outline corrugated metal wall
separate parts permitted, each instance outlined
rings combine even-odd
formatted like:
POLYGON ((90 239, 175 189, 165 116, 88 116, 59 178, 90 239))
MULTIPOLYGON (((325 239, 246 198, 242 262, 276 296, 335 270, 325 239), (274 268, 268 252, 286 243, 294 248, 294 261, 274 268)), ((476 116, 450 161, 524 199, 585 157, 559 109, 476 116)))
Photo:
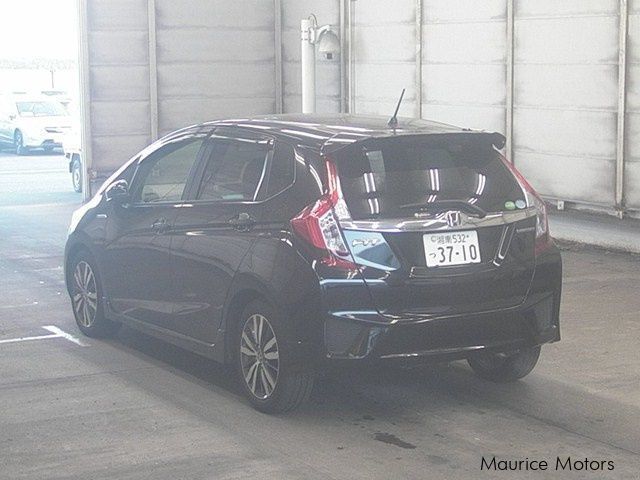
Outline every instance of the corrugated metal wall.
POLYGON ((83 0, 86 11, 87 62, 84 97, 90 113, 89 136, 92 169, 99 178, 113 170, 159 135, 193 123, 224 117, 272 112, 276 110, 276 74, 273 0, 245 0, 237 2, 221 0, 83 0))
POLYGON ((353 101, 355 112, 364 113, 392 115, 402 89, 407 88, 399 115, 412 116, 418 114, 415 83, 416 73, 416 21, 415 0, 396 0, 391 3, 385 0, 355 1, 353 21, 354 56, 353 101))
POLYGON ((506 31, 506 0, 485 0, 481 2, 473 0, 456 1, 444 0, 425 0, 423 4, 423 43, 422 47, 423 71, 422 80, 423 116, 458 125, 505 132, 506 75, 507 38, 506 31))
POLYGON ((391 114, 402 88, 407 88, 400 115, 423 117, 470 127, 504 132, 510 137, 514 162, 546 197, 620 210, 622 199, 627 208, 640 210, 640 0, 628 0, 628 51, 622 56, 620 30, 627 0, 394 0, 242 0, 78 0, 86 6, 87 78, 86 102, 90 108, 89 136, 94 168, 107 172, 149 142, 155 136, 188 124, 219 117, 300 110, 300 20, 315 12, 321 25, 327 23, 344 32, 343 42, 351 41, 351 64, 341 66, 341 61, 317 58, 318 111, 391 114), (620 60, 626 61, 626 78, 618 77, 620 60), (618 115, 626 101, 626 116, 618 115))
POLYGON ((274 10, 272 1, 258 0, 229 1, 225 0, 155 0, 156 10, 159 133, 161 135, 186 125, 219 118, 243 115, 250 113, 270 113, 275 111, 275 65, 274 10))
POLYGON ((640 209, 640 97, 639 86, 640 0, 630 0, 627 56, 624 179, 622 173, 619 115, 622 91, 619 75, 621 18, 626 0, 488 0, 403 0, 390 4, 381 0, 355 0, 353 26, 355 74, 351 80, 355 94, 354 112, 389 114, 402 87, 407 87, 408 95, 400 113, 411 115, 418 110, 423 117, 473 128, 501 131, 510 135, 512 159, 541 193, 550 198, 621 211, 620 207, 640 209), (624 191, 616 182, 623 179, 624 191), (421 98, 421 110, 415 103, 421 98))
POLYGON ((87 65, 80 65, 88 77, 90 89, 84 97, 87 101, 91 143, 89 147, 93 161, 103 171, 114 170, 139 149, 151 141, 150 122, 147 0, 90 0, 86 6, 86 40, 88 44, 87 65))
POLYGON ((615 203, 618 79, 618 0, 530 0, 516 2, 515 12, 514 123, 514 162, 544 195, 571 201, 583 201, 608 207, 615 203))

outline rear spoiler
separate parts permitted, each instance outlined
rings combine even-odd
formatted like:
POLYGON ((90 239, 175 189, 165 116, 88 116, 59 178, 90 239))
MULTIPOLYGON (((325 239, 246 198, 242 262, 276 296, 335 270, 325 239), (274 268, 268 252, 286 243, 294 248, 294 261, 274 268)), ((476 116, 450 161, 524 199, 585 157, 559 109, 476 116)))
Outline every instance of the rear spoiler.
POLYGON ((431 136, 440 139, 448 137, 456 137, 465 136, 469 138, 488 137, 485 141, 489 142, 498 150, 502 150, 506 144, 506 140, 505 136, 497 132, 489 132, 466 129, 441 132, 420 132, 416 130, 389 132, 389 134, 371 135, 362 135, 347 133, 340 133, 328 139, 323 145, 321 149, 321 154, 326 155, 330 155, 355 144, 365 142, 369 140, 389 138, 420 136, 431 136))

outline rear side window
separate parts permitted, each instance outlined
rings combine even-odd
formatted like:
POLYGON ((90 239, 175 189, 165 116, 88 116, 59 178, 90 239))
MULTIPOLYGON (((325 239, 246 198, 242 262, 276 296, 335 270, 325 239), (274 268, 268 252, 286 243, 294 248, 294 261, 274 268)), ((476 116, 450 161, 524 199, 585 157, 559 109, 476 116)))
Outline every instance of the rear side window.
POLYGON ((335 155, 343 193, 353 219, 396 218, 411 216, 425 206, 442 201, 463 201, 479 207, 487 212, 502 211, 524 199, 523 193, 517 182, 503 164, 493 146, 489 135, 472 133, 407 136, 367 140, 342 150, 335 155))
POLYGON ((294 180, 294 162, 295 152, 293 146, 280 142, 276 142, 272 159, 265 192, 266 198, 271 197, 281 192, 292 184, 294 180))
POLYGON ((272 140, 268 138, 251 134, 228 134, 222 129, 216 131, 211 138, 211 146, 209 155, 198 191, 197 200, 250 201, 255 200, 265 177, 266 163, 272 147, 272 140))

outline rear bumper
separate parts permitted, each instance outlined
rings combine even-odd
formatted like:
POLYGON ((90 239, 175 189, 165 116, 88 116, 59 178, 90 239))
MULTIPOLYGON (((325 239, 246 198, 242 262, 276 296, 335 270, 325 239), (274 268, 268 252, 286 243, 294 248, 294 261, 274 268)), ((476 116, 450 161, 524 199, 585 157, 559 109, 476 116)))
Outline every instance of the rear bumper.
POLYGON ((327 358, 342 359, 436 357, 464 357, 473 351, 484 350, 503 351, 557 341, 560 337, 558 319, 554 312, 555 298, 550 296, 533 305, 512 310, 500 311, 446 318, 399 318, 395 324, 383 325, 383 316, 374 319, 374 314, 365 312, 363 316, 350 312, 347 316, 335 313, 325 320, 324 342, 327 358))
POLYGON ((24 143, 25 148, 62 148, 62 142, 53 138, 47 138, 43 139, 39 138, 35 138, 33 139, 25 139, 25 145, 24 143))
POLYGON ((423 315, 410 313, 391 317, 371 310, 349 311, 335 311, 328 314, 324 322, 324 341, 325 357, 332 359, 404 359, 427 357, 445 359, 463 358, 478 350, 506 351, 558 341, 560 337, 559 322, 559 308, 561 292, 561 263, 559 251, 554 247, 538 259, 534 276, 527 298, 522 304, 512 308, 452 316, 423 315))
POLYGON ((59 132, 33 131, 26 130, 28 131, 23 131, 23 144, 25 148, 50 148, 57 147, 62 148, 63 140, 63 133, 59 132))

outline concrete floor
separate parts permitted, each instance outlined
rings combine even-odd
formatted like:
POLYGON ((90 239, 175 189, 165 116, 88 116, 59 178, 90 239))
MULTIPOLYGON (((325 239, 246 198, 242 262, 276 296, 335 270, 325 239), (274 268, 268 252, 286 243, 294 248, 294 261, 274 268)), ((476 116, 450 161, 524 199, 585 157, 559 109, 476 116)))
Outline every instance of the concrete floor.
POLYGON ((286 416, 268 416, 252 410, 240 397, 229 374, 216 364, 124 328, 117 339, 106 341, 80 338, 64 291, 61 262, 69 215, 81 199, 73 193, 63 156, 19 158, 6 155, 0 159, 0 479, 76 478, 81 479, 336 479, 591 478, 640 479, 640 257, 586 249, 564 251, 565 279, 562 309, 563 341, 544 348, 540 364, 528 378, 511 385, 494 385, 478 380, 464 363, 410 370, 386 369, 380 372, 355 370, 335 372, 320 381, 309 404, 286 416), (547 471, 531 473, 480 472, 481 455, 513 459, 546 459, 554 463, 556 455, 613 461, 615 470, 596 473, 547 471), (83 341, 84 347, 60 336, 11 342, 5 340, 54 335, 42 326, 54 326, 83 341), (33 186, 39 193, 31 196, 25 185, 33 186))

